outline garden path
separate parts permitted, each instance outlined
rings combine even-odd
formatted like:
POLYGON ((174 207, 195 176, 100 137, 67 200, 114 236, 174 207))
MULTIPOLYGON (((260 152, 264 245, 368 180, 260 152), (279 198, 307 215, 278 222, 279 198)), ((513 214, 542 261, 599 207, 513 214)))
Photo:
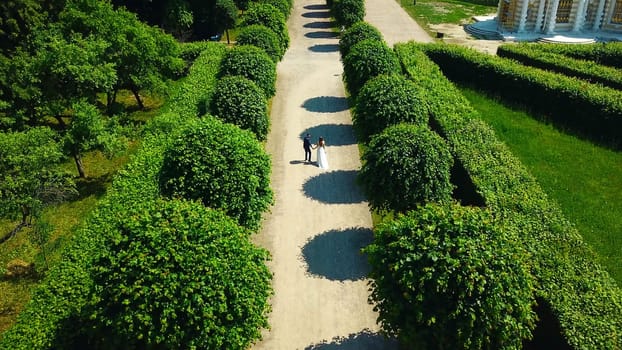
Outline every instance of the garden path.
MULTIPOLYGON (((369 268, 359 250, 372 241, 372 222, 367 203, 355 183, 356 173, 360 167, 359 152, 352 128, 352 123, 342 79, 342 68, 338 47, 338 33, 334 32, 329 12, 324 0, 296 0, 288 22, 291 45, 277 69, 277 92, 271 107, 271 131, 265 146, 273 161, 272 186, 275 193, 275 204, 263 223, 263 229, 256 237, 256 242, 270 251, 272 256, 269 266, 274 274, 272 308, 269 321, 272 329, 264 331, 263 340, 254 345, 253 349, 263 350, 322 349, 395 349, 396 345, 378 334, 377 315, 367 300, 369 294, 366 276, 369 268), (303 161, 302 137, 309 132, 314 143, 320 135, 325 138, 330 169, 324 170, 303 161)), ((392 0, 366 0, 367 13, 377 14, 366 19, 383 33, 388 43, 411 40, 430 41, 426 33, 392 0)))

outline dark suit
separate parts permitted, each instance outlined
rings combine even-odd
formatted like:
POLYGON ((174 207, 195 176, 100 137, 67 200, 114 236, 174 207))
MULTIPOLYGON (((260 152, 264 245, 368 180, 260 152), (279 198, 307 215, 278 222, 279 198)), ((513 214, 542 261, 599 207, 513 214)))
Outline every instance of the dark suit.
POLYGON ((305 161, 307 161, 311 162, 311 145, 310 136, 305 136, 304 140, 303 141, 303 147, 305 151, 305 161))

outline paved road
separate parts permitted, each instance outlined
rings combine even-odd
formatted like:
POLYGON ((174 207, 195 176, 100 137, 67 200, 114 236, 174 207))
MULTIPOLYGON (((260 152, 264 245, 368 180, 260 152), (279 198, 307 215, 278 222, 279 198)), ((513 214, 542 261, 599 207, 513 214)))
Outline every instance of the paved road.
MULTIPOLYGON (((288 24, 291 46, 277 68, 277 93, 272 102, 271 118, 272 124, 266 147, 273 160, 272 186, 275 192, 276 204, 264 222, 262 231, 256 238, 257 243, 269 249, 272 255, 270 267, 274 274, 273 286, 275 291, 270 318, 271 329, 264 332, 263 340, 252 348, 271 350, 288 349, 396 349, 395 343, 378 335, 377 315, 367 302, 368 290, 366 275, 370 267, 358 250, 372 241, 371 217, 366 201, 355 184, 356 173, 360 166, 358 147, 353 133, 350 114, 342 81, 342 67, 338 50, 338 37, 332 26, 328 9, 323 0, 296 0, 288 24), (303 162, 302 137, 309 132, 314 140, 321 136, 326 139, 328 160, 331 168, 327 171, 303 162)), ((367 19, 383 32, 388 43, 410 39, 431 40, 413 21, 407 22, 400 7, 391 0, 367 0, 367 13, 383 12, 384 16, 376 15, 367 19), (404 30, 412 36, 405 37, 404 30)))

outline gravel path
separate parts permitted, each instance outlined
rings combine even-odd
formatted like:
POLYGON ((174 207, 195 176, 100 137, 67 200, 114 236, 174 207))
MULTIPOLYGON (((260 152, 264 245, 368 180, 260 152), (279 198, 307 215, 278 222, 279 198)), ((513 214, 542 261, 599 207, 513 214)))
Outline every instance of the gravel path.
MULTIPOLYGON (((270 319, 271 329, 264 332, 262 341, 254 345, 253 349, 277 350, 282 349, 396 349, 396 344, 378 335, 377 315, 367 300, 369 294, 366 275, 369 270, 366 259, 358 250, 372 241, 372 223, 367 203, 355 183, 356 173, 360 167, 359 152, 352 128, 351 118, 342 81, 342 67, 338 50, 338 34, 333 30, 328 9, 323 0, 296 0, 288 22, 291 45, 282 61, 277 66, 277 93, 272 102, 271 118, 272 124, 266 147, 273 160, 272 184, 276 202, 255 240, 271 252, 272 260, 269 265, 274 274, 273 284, 275 292, 270 319), (321 170, 313 164, 305 164, 301 138, 309 132, 314 143, 320 135, 326 139, 329 170, 321 170)), ((366 20, 383 32, 387 43, 410 40, 430 41, 429 37, 403 11, 393 0, 367 0, 367 13, 382 13, 384 16, 368 16, 366 20)))

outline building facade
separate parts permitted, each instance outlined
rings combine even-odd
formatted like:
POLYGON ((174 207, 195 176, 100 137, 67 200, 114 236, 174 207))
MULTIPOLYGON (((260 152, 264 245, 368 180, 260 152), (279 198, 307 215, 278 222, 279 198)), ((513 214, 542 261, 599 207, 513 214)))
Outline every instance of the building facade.
POLYGON ((568 32, 580 33, 585 32, 603 32, 622 33, 622 0, 500 0, 497 12, 498 31, 503 32, 526 33, 539 33, 548 34, 568 32))

